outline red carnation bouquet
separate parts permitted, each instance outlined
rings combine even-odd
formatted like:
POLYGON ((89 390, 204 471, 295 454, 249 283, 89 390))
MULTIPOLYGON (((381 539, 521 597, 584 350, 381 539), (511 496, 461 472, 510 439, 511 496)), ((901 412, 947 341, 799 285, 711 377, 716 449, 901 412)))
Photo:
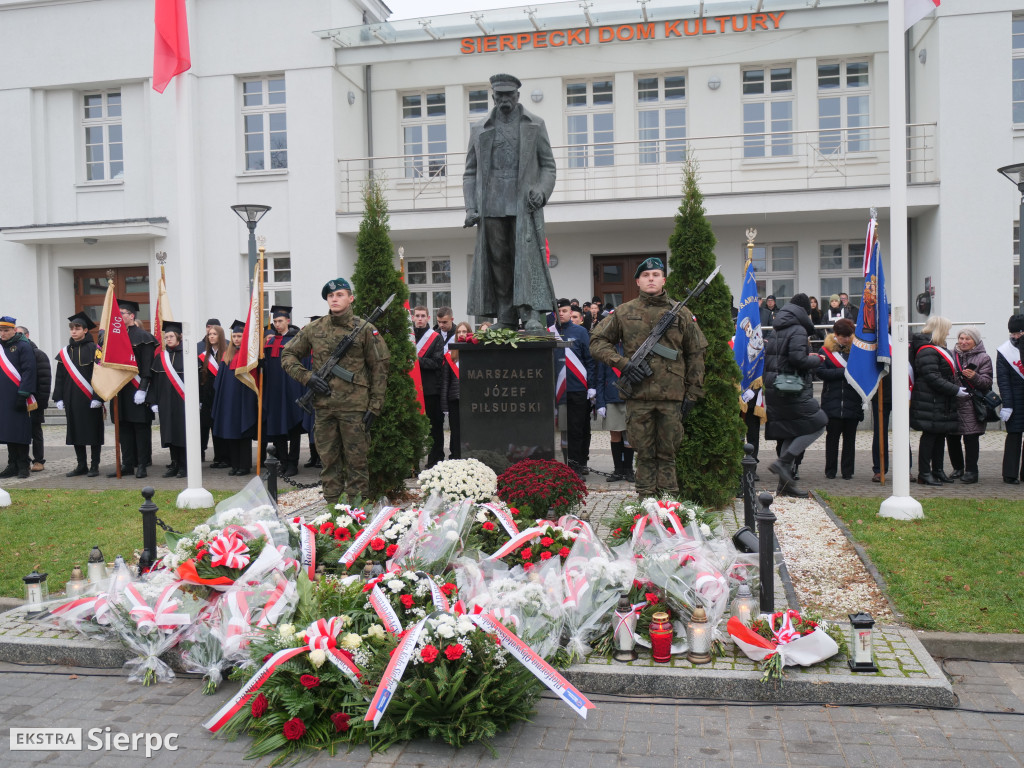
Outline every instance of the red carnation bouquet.
POLYGON ((518 508, 525 517, 546 518, 549 509, 554 509, 555 518, 574 512, 583 505, 588 492, 585 485, 576 473, 564 464, 556 461, 527 459, 516 463, 498 477, 498 495, 501 500, 518 508))

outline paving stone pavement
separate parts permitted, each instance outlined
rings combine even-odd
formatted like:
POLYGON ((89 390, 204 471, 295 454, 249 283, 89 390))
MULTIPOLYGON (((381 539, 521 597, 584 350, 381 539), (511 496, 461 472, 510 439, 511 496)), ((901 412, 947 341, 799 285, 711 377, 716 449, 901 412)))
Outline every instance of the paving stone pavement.
MULTIPOLYGON (((542 698, 533 722, 521 724, 495 738, 496 759, 478 745, 459 750, 422 740, 398 745, 382 755, 371 755, 365 747, 333 756, 314 752, 303 765, 313 766, 387 768, 482 767, 579 768, 686 766, 696 768, 747 768, 777 766, 877 766, 887 768, 1024 767, 1024 665, 953 661, 946 664, 961 702, 958 710, 802 705, 707 704, 691 700, 638 701, 600 696, 585 722, 556 700, 542 698)), ((51 667, 27 668, 0 663, 0 717, 0 764, 7 766, 101 766, 105 768, 134 768, 145 756, 142 744, 139 751, 9 751, 10 727, 77 727, 127 733, 178 734, 176 751, 161 750, 145 761, 148 766, 267 766, 272 760, 243 761, 251 740, 244 736, 233 742, 211 736, 201 725, 238 687, 228 682, 214 696, 203 696, 199 680, 182 678, 150 688, 128 683, 116 672, 51 667)))

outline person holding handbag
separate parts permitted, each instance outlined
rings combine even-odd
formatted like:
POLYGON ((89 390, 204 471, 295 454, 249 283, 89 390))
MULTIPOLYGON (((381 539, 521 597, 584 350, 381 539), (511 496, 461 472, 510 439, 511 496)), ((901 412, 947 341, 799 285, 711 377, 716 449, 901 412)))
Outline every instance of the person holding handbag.
POLYGON ((921 431, 919 447, 918 484, 937 486, 954 481, 944 473, 942 466, 946 435, 955 433, 959 428, 957 399, 970 399, 968 391, 960 385, 953 356, 945 347, 951 325, 950 320, 933 314, 920 332, 911 338, 910 360, 914 371, 914 382, 910 405, 910 427, 921 431))
MULTIPOLYGON (((983 417, 979 418, 977 402, 973 397, 956 399, 959 424, 958 434, 950 434, 946 436, 947 449, 953 470, 950 477, 966 484, 978 483, 978 461, 980 449, 980 437, 986 430, 987 424, 983 417)), ((984 346, 978 328, 971 326, 960 330, 957 343, 953 351, 954 361, 961 383, 968 391, 983 393, 991 390, 993 381, 993 368, 992 361, 984 346)))
POLYGON ((828 418, 813 395, 813 373, 822 362, 822 356, 810 353, 809 336, 814 331, 810 316, 810 303, 806 294, 798 293, 774 315, 775 333, 766 340, 764 377, 767 409, 766 440, 782 440, 779 458, 768 469, 779 477, 777 495, 805 498, 809 495, 794 484, 793 465, 797 457, 824 433, 828 418))

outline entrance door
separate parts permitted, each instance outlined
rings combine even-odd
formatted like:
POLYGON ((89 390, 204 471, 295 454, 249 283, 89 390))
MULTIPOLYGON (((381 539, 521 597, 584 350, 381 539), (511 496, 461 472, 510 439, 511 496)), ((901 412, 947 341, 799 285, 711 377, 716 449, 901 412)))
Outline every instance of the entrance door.
MULTIPOLYGON (((137 302, 141 306, 135 321, 146 330, 150 330, 150 314, 149 271, 146 266, 140 267, 123 267, 114 269, 113 283, 116 297, 120 300, 125 299, 137 302)), ((84 311, 98 326, 107 288, 108 268, 74 270, 75 289, 75 312, 84 311)))
POLYGON ((601 256, 593 256, 593 273, 594 295, 600 297, 602 304, 611 304, 615 307, 638 296, 639 291, 633 276, 638 266, 647 258, 654 257, 665 260, 665 253, 656 253, 601 256))

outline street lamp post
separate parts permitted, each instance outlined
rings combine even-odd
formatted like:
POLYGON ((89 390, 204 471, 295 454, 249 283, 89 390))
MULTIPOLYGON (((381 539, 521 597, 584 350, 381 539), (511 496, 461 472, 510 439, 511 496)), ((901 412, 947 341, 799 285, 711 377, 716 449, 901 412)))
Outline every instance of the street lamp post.
MULTIPOLYGON (((1024 226, 1024 163, 1018 163, 998 168, 997 171, 1003 175, 1015 185, 1021 194, 1018 222, 1019 232, 1021 231, 1020 227, 1024 226)), ((1020 272, 1018 267, 1018 313, 1024 313, 1024 291, 1020 286, 1020 272)), ((1020 242, 1020 233, 1018 235, 1018 243, 1020 242)), ((1018 253, 1020 253, 1020 246, 1018 245, 1018 253)))
POLYGON ((248 272, 251 282, 257 259, 257 244, 255 234, 256 225, 260 220, 272 207, 259 204, 238 204, 230 206, 232 210, 239 216, 246 225, 248 230, 248 272))

